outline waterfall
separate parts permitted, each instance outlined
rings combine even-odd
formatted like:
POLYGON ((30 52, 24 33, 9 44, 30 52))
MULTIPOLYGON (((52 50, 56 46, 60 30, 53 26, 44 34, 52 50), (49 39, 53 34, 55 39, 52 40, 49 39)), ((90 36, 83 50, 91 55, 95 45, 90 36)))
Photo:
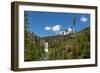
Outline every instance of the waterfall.
POLYGON ((45 55, 44 60, 48 60, 49 58, 49 53, 48 46, 48 42, 45 42, 45 47, 44 52, 45 50, 45 55))
POLYGON ((48 42, 46 42, 45 45, 45 52, 48 52, 48 42))

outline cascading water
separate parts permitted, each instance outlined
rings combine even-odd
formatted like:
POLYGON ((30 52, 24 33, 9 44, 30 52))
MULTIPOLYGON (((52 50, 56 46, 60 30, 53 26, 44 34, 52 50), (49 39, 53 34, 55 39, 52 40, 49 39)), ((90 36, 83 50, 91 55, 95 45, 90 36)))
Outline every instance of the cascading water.
POLYGON ((48 42, 46 42, 45 45, 45 50, 44 48, 45 54, 44 60, 48 60, 49 58, 49 53, 48 46, 48 42))

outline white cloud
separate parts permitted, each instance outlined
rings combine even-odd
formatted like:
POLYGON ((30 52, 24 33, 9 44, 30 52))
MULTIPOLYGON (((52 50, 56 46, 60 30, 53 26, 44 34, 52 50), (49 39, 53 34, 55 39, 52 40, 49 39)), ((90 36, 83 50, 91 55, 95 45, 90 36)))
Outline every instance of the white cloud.
POLYGON ((81 22, 87 22, 89 20, 84 16, 83 15, 80 19, 81 22))
POLYGON ((51 31, 55 33, 56 34, 62 34, 61 27, 62 29, 61 25, 55 25, 51 27, 50 26, 46 26, 44 29, 47 31, 51 31))
POLYGON ((70 28, 68 28, 68 32, 72 32, 72 29, 70 28))
POLYGON ((51 30, 51 27, 47 26, 46 25, 45 30, 49 30, 47 31, 51 30))
POLYGON ((61 25, 55 25, 52 27, 52 31, 57 32, 59 32, 61 29, 61 25))
POLYGON ((63 31, 59 31, 59 34, 63 34, 63 31))
POLYGON ((64 31, 63 35, 64 34, 65 35, 72 33, 73 29, 72 31, 72 28, 68 28, 67 30, 69 31, 64 31))

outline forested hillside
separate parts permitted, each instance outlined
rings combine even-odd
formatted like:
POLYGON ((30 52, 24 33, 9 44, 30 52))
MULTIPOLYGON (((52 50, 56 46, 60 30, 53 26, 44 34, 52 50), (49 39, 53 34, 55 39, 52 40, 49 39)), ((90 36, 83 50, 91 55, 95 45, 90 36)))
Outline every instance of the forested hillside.
POLYGON ((90 58, 90 30, 91 29, 87 28, 82 31, 72 34, 66 35, 67 36, 61 35, 51 36, 40 38, 35 35, 36 34, 31 33, 30 35, 30 39, 28 41, 30 42, 26 42, 25 51, 25 60, 28 61, 44 60, 42 59, 45 57, 44 44, 42 43, 48 42, 49 46, 49 60, 56 60, 71 59, 83 59, 90 58))
POLYGON ((82 31, 78 32, 74 34, 70 34, 65 36, 60 35, 56 36, 52 36, 48 37, 50 36, 43 38, 43 39, 47 41, 48 41, 49 45, 49 49, 50 53, 49 52, 50 60, 55 60, 59 59, 57 60, 62 59, 78 59, 89 58, 90 56, 90 30, 91 29, 87 28, 82 31))

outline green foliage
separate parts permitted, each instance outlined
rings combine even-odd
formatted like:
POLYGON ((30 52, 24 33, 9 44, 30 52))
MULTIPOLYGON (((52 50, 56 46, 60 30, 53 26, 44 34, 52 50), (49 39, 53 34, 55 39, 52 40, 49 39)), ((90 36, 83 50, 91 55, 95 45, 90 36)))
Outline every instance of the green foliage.
POLYGON ((43 47, 34 45, 29 45, 31 46, 27 46, 29 47, 25 49, 25 61, 34 61, 32 60, 36 61, 43 60, 43 56, 45 55, 43 47))

